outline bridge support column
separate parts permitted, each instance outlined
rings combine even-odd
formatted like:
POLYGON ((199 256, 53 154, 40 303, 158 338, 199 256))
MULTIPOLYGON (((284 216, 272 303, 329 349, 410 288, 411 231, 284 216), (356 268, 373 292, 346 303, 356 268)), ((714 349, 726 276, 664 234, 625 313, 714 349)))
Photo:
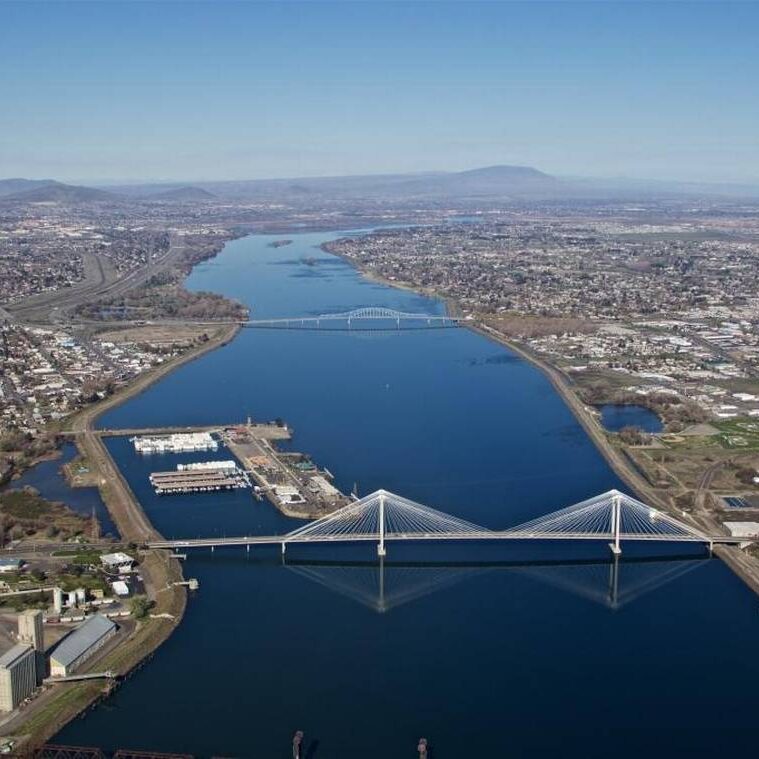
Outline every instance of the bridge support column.
POLYGON ((611 550, 614 555, 618 557, 621 553, 620 538, 621 514, 621 494, 616 494, 612 496, 612 513, 611 517, 612 525, 611 524, 614 541, 609 544, 611 550))
POLYGON ((283 556, 285 555, 286 551, 286 543, 282 542, 281 545, 281 552, 283 556))
POLYGON ((383 557, 386 555, 385 540, 385 496, 383 492, 379 497, 379 526, 378 524, 379 532, 379 541, 377 550, 378 556, 383 557))
POLYGON ((713 541, 709 541, 707 545, 707 547, 708 553, 710 557, 713 555, 713 551, 714 545, 713 541))
POLYGON ((250 553, 250 543, 246 544, 246 553, 250 553))

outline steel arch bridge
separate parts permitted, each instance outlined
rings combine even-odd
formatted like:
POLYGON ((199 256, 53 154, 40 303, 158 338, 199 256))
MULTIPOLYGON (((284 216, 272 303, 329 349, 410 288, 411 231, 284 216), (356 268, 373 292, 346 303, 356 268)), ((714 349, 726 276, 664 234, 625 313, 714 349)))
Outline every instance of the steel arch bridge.
POLYGON ((271 319, 241 321, 241 326, 248 328, 334 329, 387 329, 393 323, 397 329, 403 324, 419 328, 440 327, 457 327, 462 319, 453 316, 406 312, 380 306, 368 306, 347 311, 300 317, 287 317, 271 319), (387 326, 376 326, 383 321, 387 326))
POLYGON ((616 490, 612 490, 544 516, 505 530, 492 530, 383 490, 379 490, 324 517, 282 535, 166 540, 148 542, 147 547, 158 549, 178 549, 204 547, 280 545, 283 555, 288 545, 307 544, 376 543, 378 556, 386 555, 387 543, 411 541, 420 542, 453 541, 606 541, 615 555, 620 555, 622 542, 692 543, 705 545, 711 550, 715 544, 744 544, 754 542, 751 538, 707 534, 697 527, 680 520, 616 490))

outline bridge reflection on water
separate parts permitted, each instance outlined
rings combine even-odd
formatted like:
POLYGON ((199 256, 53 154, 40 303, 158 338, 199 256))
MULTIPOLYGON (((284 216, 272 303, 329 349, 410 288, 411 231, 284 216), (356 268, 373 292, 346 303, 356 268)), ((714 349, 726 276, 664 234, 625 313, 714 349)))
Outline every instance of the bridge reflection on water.
POLYGON ((538 561, 524 562, 504 561, 444 563, 389 562, 382 557, 377 561, 288 561, 282 565, 289 570, 332 591, 351 599, 378 613, 383 613, 474 577, 495 573, 508 573, 525 577, 615 610, 625 606, 707 563, 711 559, 691 556, 623 559, 616 555, 608 560, 538 561))

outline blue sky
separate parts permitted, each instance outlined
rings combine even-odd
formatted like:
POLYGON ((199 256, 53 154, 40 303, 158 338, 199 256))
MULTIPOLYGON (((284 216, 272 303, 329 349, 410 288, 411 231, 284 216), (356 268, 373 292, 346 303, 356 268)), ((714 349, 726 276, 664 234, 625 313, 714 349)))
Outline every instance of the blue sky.
POLYGON ((68 181, 230 179, 463 169, 502 163, 528 164, 554 174, 759 182, 759 3, 475 2, 166 2, 0 2, 0 176, 54 177, 68 181))

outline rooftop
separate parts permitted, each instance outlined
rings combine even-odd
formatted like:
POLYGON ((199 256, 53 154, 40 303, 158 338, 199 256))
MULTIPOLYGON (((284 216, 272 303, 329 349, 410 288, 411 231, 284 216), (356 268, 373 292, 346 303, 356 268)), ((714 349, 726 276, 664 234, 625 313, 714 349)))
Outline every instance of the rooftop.
POLYGON ((0 669, 6 669, 12 666, 28 652, 32 650, 31 646, 25 643, 18 643, 6 652, 0 657, 0 669))
POLYGON ((71 664, 93 645, 116 627, 115 623, 100 614, 90 617, 78 628, 64 639, 52 653, 51 659, 60 665, 67 666, 71 664))

